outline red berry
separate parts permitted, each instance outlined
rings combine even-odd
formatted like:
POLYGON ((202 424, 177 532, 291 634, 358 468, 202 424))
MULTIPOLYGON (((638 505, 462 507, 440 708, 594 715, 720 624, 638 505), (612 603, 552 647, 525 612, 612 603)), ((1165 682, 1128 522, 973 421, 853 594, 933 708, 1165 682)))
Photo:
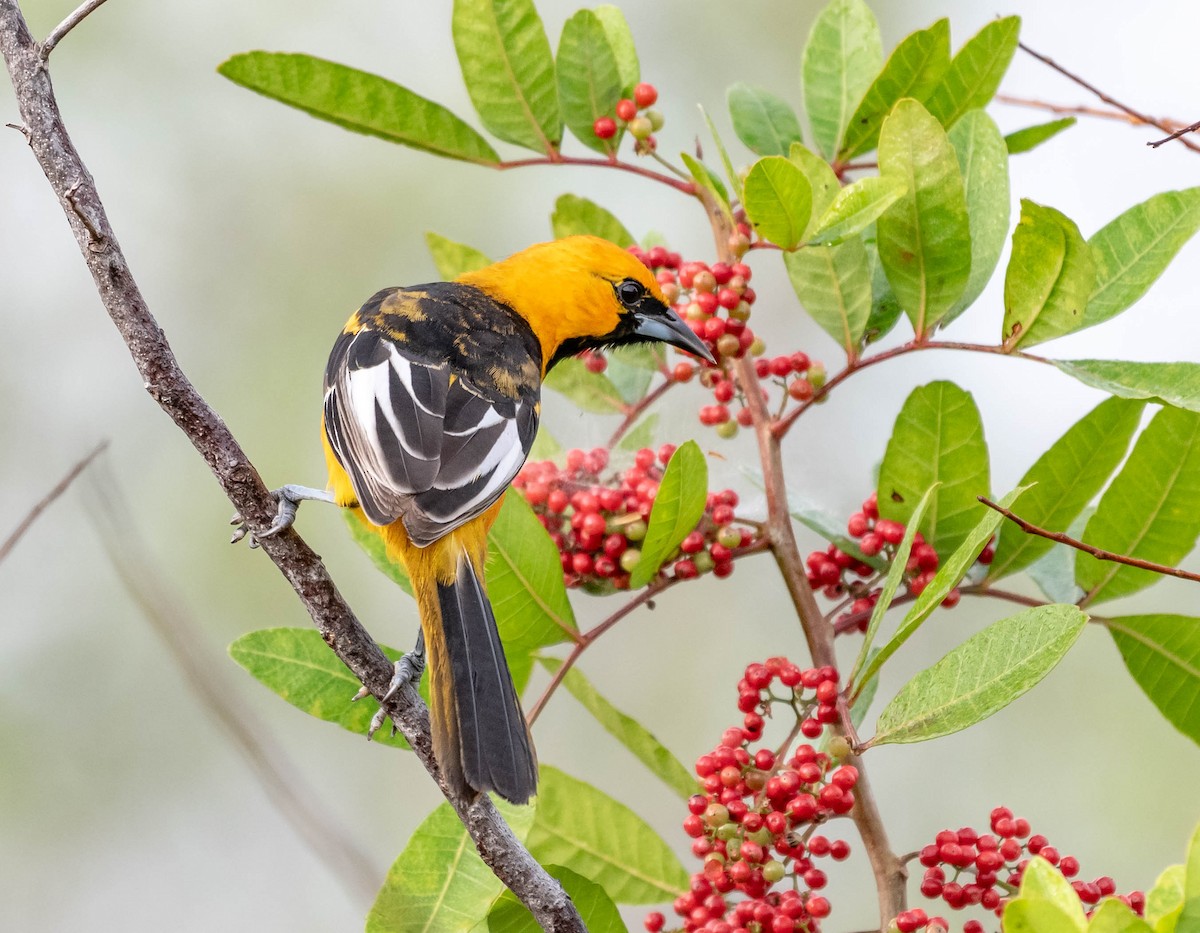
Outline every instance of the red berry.
POLYGON ((660 912, 651 912, 644 918, 644 926, 648 933, 659 933, 665 927, 665 916, 660 912))
POLYGON ((596 136, 603 140, 610 139, 616 135, 617 129, 617 125, 614 119, 610 117, 604 116, 596 119, 593 125, 593 131, 596 136))
POLYGON ((831 908, 830 902, 823 896, 816 895, 808 898, 805 903, 805 908, 810 916, 817 919, 822 919, 826 917, 830 914, 831 908))
POLYGON ((616 115, 623 121, 627 122, 633 119, 637 115, 638 107, 633 100, 627 99, 621 99, 616 106, 616 115))
POLYGON ((643 82, 638 84, 635 88, 634 93, 634 100, 638 108, 646 108, 651 106, 658 100, 658 92, 655 86, 651 84, 643 82))

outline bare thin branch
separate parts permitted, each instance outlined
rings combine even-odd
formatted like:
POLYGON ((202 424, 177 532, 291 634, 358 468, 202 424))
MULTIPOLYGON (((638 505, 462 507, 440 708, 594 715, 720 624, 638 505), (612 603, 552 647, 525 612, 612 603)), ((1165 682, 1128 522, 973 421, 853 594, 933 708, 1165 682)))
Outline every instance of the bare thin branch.
POLYGON ((1177 568, 1101 549, 1061 532, 1050 531, 1033 524, 1020 517, 1008 509, 982 496, 978 496, 979 501, 1014 523, 1026 533, 1042 537, 1087 553, 1099 560, 1114 562, 1164 575, 1192 581, 1200 582, 1200 575, 1177 568))
POLYGON ((0 546, 0 563, 6 558, 20 539, 46 508, 54 502, 98 455, 108 447, 108 441, 103 441, 71 468, 68 472, 41 500, 37 502, 0 546))
POLYGON ((87 0, 75 10, 55 28, 41 45, 40 55, 41 61, 46 61, 55 47, 65 36, 88 16, 103 4, 107 0, 87 0))
MULTIPOLYGON (((0 0, 0 52, 4 57, 33 152, 61 204, 104 305, 127 346, 149 394, 185 434, 208 465, 237 512, 246 518, 252 530, 266 530, 274 514, 275 502, 236 439, 183 373, 165 336, 144 300, 109 222, 92 179, 66 131, 47 70, 16 0, 0 0)), ((583 933, 586 929, 566 892, 527 852, 485 794, 468 800, 450 793, 433 758, 427 708, 410 686, 386 704, 388 712, 464 823, 482 859, 530 910, 545 931, 583 933)), ((342 598, 319 558, 294 530, 262 539, 262 548, 292 586, 328 645, 378 700, 386 694, 393 667, 342 598)))
POLYGON ((1166 137, 1158 140, 1148 142, 1147 145, 1153 148, 1157 148, 1162 145, 1189 133, 1200 131, 1200 120, 1189 125, 1178 129, 1166 137))

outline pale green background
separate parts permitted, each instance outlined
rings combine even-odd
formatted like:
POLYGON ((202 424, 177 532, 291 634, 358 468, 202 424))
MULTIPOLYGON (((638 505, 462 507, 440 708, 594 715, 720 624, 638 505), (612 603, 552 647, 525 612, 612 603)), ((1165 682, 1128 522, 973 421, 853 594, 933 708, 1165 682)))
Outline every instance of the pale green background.
MULTIPOLYGON (((472 118, 449 38, 449 3, 112 0, 55 51, 53 76, 70 130, 96 180, 136 276, 191 379, 224 416, 270 483, 323 481, 316 425, 326 348, 350 311, 379 287, 432 278, 421 234, 430 228, 499 256, 546 236, 555 196, 570 190, 602 200, 638 234, 657 229, 687 255, 711 258, 707 228, 694 204, 630 176, 565 168, 494 174, 344 132, 236 88, 214 72, 224 57, 254 48, 315 53, 394 78, 472 118)), ((279 817, 246 766, 193 696, 114 574, 92 525, 83 482, 42 518, 0 570, 0 921, 4 930, 347 930, 359 928, 368 903, 347 894, 279 817)), ((215 679, 284 746, 333 818, 370 854, 379 877, 439 796, 413 760, 309 719, 260 688, 223 656, 224 645, 254 627, 307 624, 305 613, 265 557, 225 545, 229 507, 189 444, 150 401, 101 307, 56 203, 17 132, 0 130, 0 537, 95 442, 111 438, 105 475, 115 477, 178 608, 203 626, 215 679)), ((1113 874, 1121 890, 1150 884, 1200 817, 1200 752, 1162 720, 1128 678, 1107 635, 1093 629, 1039 690, 977 729, 924 746, 882 748, 867 759, 896 849, 914 849, 943 827, 982 823, 992 805, 1007 803, 1082 862, 1084 875, 1113 874)), ((766 558, 723 581, 707 579, 678 590, 620 624, 582 663, 602 690, 690 761, 736 719, 733 684, 745 662, 781 652, 803 659, 801 636, 766 558)), ((844 514, 867 492, 891 422, 911 386, 950 376, 977 394, 992 450, 995 490, 1005 491, 1046 444, 1101 396, 1029 363, 925 353, 862 374, 804 420, 787 443, 790 485, 844 514)), ((1022 13, 1025 39, 1135 105, 1188 120, 1199 117, 1194 52, 1196 16, 1192 2, 931 2, 877 3, 887 46, 951 9, 956 46, 996 13, 1022 13)), ((723 89, 737 79, 768 85, 798 104, 798 54, 816 3, 626 2, 647 77, 661 87, 665 153, 689 147, 704 127, 694 104, 702 101, 728 133, 723 89)), ((1196 184, 1200 158, 1178 146, 1147 150, 1148 132, 1091 121, 1012 164, 1014 193, 1060 208, 1088 235, 1121 210, 1159 190, 1196 184)), ((536 728, 540 758, 595 782, 646 816, 684 851, 683 808, 564 694, 536 728)), ((1117 321, 1050 346, 1062 356, 1197 359, 1196 242, 1143 303, 1117 321)), ((332 510, 307 507, 299 526, 379 639, 405 646, 416 632, 412 606, 357 553, 332 510)), ((772 256, 756 257, 757 325, 780 351, 802 348, 836 366, 836 348, 798 310, 772 256)), ((887 692, 1004 609, 968 604, 935 620, 888 669, 887 692)), ((874 898, 854 834, 855 860, 831 874, 832 930, 862 929, 874 921, 874 898)), ((1091 100, 1021 54, 1003 90, 1071 104, 1091 100)), ((999 275, 976 309, 948 332, 956 340, 995 340, 1001 320, 999 275)), ((544 424, 572 443, 598 443, 611 427, 551 400, 544 424)), ((1172 580, 1126 606, 1190 612, 1200 590, 1172 580)), ((752 449, 702 434, 702 444, 731 458, 713 472, 744 491, 750 513, 762 505, 731 465, 752 449)), ((682 391, 669 440, 702 433, 690 412, 705 400, 696 389, 682 391)), ((70 3, 30 0, 26 13, 42 36, 71 9, 70 3)), ((1049 116, 997 104, 992 110, 1006 132, 1049 116)), ((554 44, 571 4, 540 3, 554 44)), ((575 603, 585 625, 617 605, 581 597, 575 603)), ((17 120, 11 92, 0 88, 0 123, 17 120)))

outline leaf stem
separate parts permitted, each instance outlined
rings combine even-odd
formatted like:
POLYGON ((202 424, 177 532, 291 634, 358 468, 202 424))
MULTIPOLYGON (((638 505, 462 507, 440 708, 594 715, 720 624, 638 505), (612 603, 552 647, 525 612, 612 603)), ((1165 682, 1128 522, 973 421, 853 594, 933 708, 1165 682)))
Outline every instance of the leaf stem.
POLYGON ((505 161, 489 164, 493 169, 502 170, 532 166, 555 165, 593 166, 613 168, 628 172, 668 185, 685 194, 696 196, 697 188, 693 182, 676 179, 640 166, 614 159, 568 156, 559 154, 555 159, 547 156, 505 161))

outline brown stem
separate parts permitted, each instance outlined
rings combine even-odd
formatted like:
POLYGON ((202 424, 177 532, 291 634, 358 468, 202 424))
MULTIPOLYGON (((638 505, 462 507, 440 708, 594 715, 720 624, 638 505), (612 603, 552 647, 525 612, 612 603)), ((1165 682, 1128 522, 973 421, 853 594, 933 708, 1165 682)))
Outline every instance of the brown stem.
POLYGON ((101 452, 107 448, 109 442, 105 441, 99 444, 89 453, 74 465, 60 481, 40 500, 33 506, 8 537, 0 545, 0 563, 4 560, 45 509, 51 505, 101 452))
MULTIPOLYGON (((232 433, 182 372, 165 336, 143 298, 115 236, 91 176, 67 134, 40 48, 29 32, 17 0, 0 0, 0 49, 7 66, 31 149, 57 196, 106 309, 125 342, 149 394, 185 434, 208 465, 238 513, 246 518, 252 530, 266 530, 275 512, 275 502, 232 433)), ((432 753, 427 708, 410 686, 387 704, 388 712, 462 820, 483 860, 529 909, 545 930, 584 933, 585 927, 567 895, 524 848, 485 794, 468 800, 448 791, 432 753)), ((260 540, 262 548, 291 584, 327 643, 376 698, 385 696, 393 668, 340 595, 320 560, 293 530, 260 540)))
POLYGON ((613 168, 628 172, 668 185, 685 194, 696 195, 696 185, 692 182, 680 180, 633 164, 613 159, 579 157, 559 155, 557 158, 539 157, 495 163, 488 166, 500 170, 505 170, 531 166, 554 165, 581 165, 613 168))
POLYGON ((615 447, 630 428, 634 425, 641 415, 662 397, 675 383, 668 375, 664 382, 627 409, 621 422, 609 439, 606 445, 610 449, 615 447))
MULTIPOLYGON (((1153 126, 1167 133, 1171 133, 1175 128, 1156 118, 1147 115, 1115 99, 1068 69, 1023 43, 1019 43, 1019 47, 1028 54, 1090 92, 1103 101, 1143 123, 1153 126)), ((1179 141, 1190 150, 1200 152, 1200 146, 1179 136, 1179 141)))
POLYGON ((59 42, 63 38, 97 8, 107 0, 87 0, 75 10, 55 28, 41 45, 40 56, 44 62, 59 42))
POLYGON ((1200 583, 1200 575, 1177 568, 1102 549, 1070 536, 1066 533, 1047 530, 1020 517, 1010 510, 982 496, 977 496, 978 500, 987 507, 993 509, 1018 526, 1023 532, 1041 537, 1087 553, 1099 560, 1118 563, 1167 576, 1175 577, 1200 583))
MULTIPOLYGON (((1134 126, 1150 125, 1143 120, 1121 111, 1083 105, 1068 105, 1036 99, 1026 98, 1003 94, 997 94, 994 99, 1002 104, 1046 111, 1061 116, 1084 116, 1115 121, 1134 126)), ((1174 123, 1174 121, 1164 119, 1163 122, 1174 123)))
POLYGON ((1166 137, 1158 140, 1146 142, 1150 148, 1157 148, 1162 145, 1189 133, 1200 131, 1200 121, 1195 122, 1176 130, 1166 137))

